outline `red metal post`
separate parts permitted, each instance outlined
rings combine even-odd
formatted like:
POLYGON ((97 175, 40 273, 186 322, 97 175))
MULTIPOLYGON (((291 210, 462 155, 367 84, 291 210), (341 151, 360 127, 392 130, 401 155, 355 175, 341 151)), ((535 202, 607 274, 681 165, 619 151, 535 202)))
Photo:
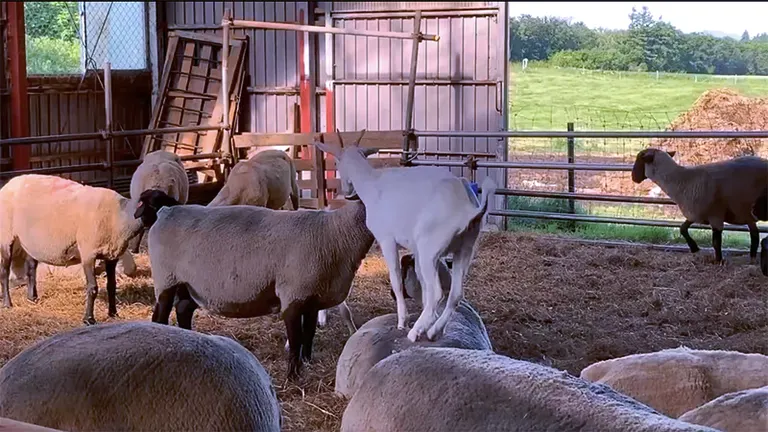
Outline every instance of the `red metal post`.
MULTIPOLYGON (((300 117, 301 133, 308 133, 313 132, 311 129, 311 105, 309 87, 310 84, 308 71, 309 67, 308 62, 308 44, 307 38, 308 34, 305 32, 297 32, 298 38, 298 57, 299 79, 300 117)), ((299 11, 299 22, 305 25, 305 15, 303 9, 299 11)), ((302 157, 306 156, 302 153, 302 157)))
MULTIPOLYGON (((18 138, 29 136, 29 115, 27 89, 25 33, 24 2, 17 2, 13 1, 7 3, 8 24, 7 31, 7 41, 9 60, 11 96, 11 113, 12 111, 11 137, 18 138)), ((11 147, 12 164, 13 170, 30 169, 30 146, 24 145, 15 145, 11 147)))
MULTIPOLYGON (((326 32, 325 39, 326 80, 325 87, 326 91, 325 102, 326 128, 327 132, 331 133, 335 131, 335 100, 333 83, 334 73, 333 61, 334 39, 334 35, 326 32)), ((325 27, 333 27, 331 12, 330 9, 325 11, 325 27)), ((331 179, 335 178, 335 171, 331 170, 326 170, 325 179, 331 179)), ((326 153, 325 155, 327 167, 328 161, 333 161, 333 156, 326 153)), ((333 193, 328 190, 327 197, 328 202, 334 198, 333 193)), ((329 4, 328 8, 332 8, 332 4, 329 4)))

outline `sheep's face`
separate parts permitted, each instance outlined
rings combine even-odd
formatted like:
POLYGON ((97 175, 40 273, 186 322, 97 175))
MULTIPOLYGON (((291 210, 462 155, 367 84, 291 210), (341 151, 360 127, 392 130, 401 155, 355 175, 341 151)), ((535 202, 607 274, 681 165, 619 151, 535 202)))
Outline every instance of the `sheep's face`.
POLYGON ((659 155, 666 153, 664 156, 673 157, 677 153, 674 151, 667 151, 667 152, 653 148, 643 150, 638 153, 633 167, 631 176, 633 181, 638 184, 647 178, 653 178, 655 175, 655 168, 654 164, 655 158, 659 155))
POLYGON ((768 236, 761 241, 760 262, 761 271, 764 276, 768 276, 768 236))
POLYGON ((157 220, 157 212, 161 207, 179 205, 178 201, 171 197, 162 191, 154 189, 150 189, 143 192, 140 196, 134 215, 135 218, 141 218, 143 225, 148 228, 152 226, 157 220))

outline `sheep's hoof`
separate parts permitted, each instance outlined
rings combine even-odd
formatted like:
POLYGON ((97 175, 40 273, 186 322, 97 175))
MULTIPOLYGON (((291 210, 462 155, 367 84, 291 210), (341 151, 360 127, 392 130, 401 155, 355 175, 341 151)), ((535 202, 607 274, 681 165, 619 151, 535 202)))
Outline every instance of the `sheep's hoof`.
POLYGON ((758 264, 758 260, 757 257, 750 257, 749 262, 750 265, 754 265, 758 264))
POLYGON ((39 298, 36 296, 32 297, 27 297, 27 300, 29 303, 36 304, 39 302, 39 298))
POLYGON ((120 318, 120 317, 117 312, 118 311, 113 311, 115 312, 109 312, 108 315, 111 318, 120 318))
POLYGON ((85 318, 83 319, 83 323, 87 326, 95 325, 96 323, 96 322, 95 318, 91 317, 89 318, 85 318))
POLYGON ((12 308, 12 305, 10 301, 4 301, 3 304, 3 308, 12 308))

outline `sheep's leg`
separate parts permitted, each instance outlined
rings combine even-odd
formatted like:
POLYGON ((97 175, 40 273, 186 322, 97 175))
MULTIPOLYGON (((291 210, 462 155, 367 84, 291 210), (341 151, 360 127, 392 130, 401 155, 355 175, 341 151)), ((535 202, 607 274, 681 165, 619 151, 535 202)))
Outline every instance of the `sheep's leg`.
POLYGON ((298 378, 302 363, 300 357, 302 346, 302 324, 301 303, 293 303, 283 312, 283 319, 285 323, 290 350, 289 354, 288 371, 288 380, 294 380, 298 378))
POLYGON ((116 303, 116 269, 118 260, 105 260, 105 269, 107 277, 107 285, 106 285, 108 301, 108 317, 118 317, 116 303))
POLYGON ((140 247, 144 232, 144 228, 140 230, 138 235, 134 238, 135 245, 131 248, 131 252, 134 254, 138 254, 139 252, 140 247))
POLYGON ((4 245, 0 246, 0 285, 2 285, 3 301, 3 307, 8 308, 12 308, 12 303, 9 288, 9 281, 12 258, 12 250, 13 242, 9 245, 4 245))
POLYGON ((419 336, 433 324, 437 317, 436 308, 440 297, 435 297, 436 289, 441 289, 439 278, 436 266, 438 257, 421 253, 416 256, 416 266, 420 269, 422 288, 422 302, 423 308, 422 312, 409 333, 407 337, 412 342, 416 342, 419 336))
POLYGON ((427 332, 428 339, 433 340, 441 335, 453 313, 457 308, 459 303, 463 297, 463 279, 468 270, 472 256, 472 243, 465 247, 460 252, 454 253, 451 273, 451 287, 445 307, 441 315, 427 332))
POLYGON ((397 328, 403 330, 406 326, 406 321, 408 314, 404 296, 401 275, 401 270, 400 261, 397 250, 397 245, 394 241, 388 240, 387 241, 379 242, 381 250, 389 271, 390 282, 395 295, 397 308, 397 328))
POLYGON ((348 306, 344 300, 338 307, 339 312, 349 331, 350 335, 354 334, 357 330, 356 326, 352 317, 351 312, 348 306))
POLYGON ((722 253, 722 229, 717 229, 719 228, 712 227, 712 241, 713 247, 715 251, 715 262, 719 264, 724 264, 722 253))
POLYGON ((759 246, 760 239, 759 238, 759 231, 757 226, 755 222, 749 222, 748 225, 750 236, 750 264, 756 264, 757 253, 759 246))
POLYGON ((692 253, 696 253, 700 250, 697 244, 689 234, 688 229, 694 223, 689 220, 685 220, 680 227, 680 232, 686 241, 689 248, 692 253))
POLYGON ((173 308, 173 304, 177 289, 173 287, 161 292, 159 296, 157 297, 152 316, 152 322, 168 325, 171 312, 173 308))
POLYGON ((36 284, 36 276, 38 264, 38 261, 28 255, 25 263, 25 267, 28 284, 27 287, 27 297, 30 302, 36 303, 38 299, 38 296, 36 284))
POLYGON ((323 309, 318 312, 318 316, 317 325, 321 327, 325 327, 327 323, 327 319, 328 311, 327 309, 323 309))
POLYGON ((86 279, 86 306, 83 321, 86 325, 93 325, 97 323, 94 317, 94 305, 98 292, 98 286, 95 274, 95 259, 87 259, 82 262, 82 267, 83 267, 86 279))
POLYGON ((318 312, 316 308, 307 308, 302 315, 302 341, 301 358, 303 362, 310 362, 312 359, 312 347, 313 341, 316 331, 318 315, 318 312))
POLYGON ((176 314, 178 326, 181 328, 191 330, 192 328, 192 323, 194 312, 199 306, 190 296, 187 289, 179 289, 177 293, 178 301, 176 305, 176 314))

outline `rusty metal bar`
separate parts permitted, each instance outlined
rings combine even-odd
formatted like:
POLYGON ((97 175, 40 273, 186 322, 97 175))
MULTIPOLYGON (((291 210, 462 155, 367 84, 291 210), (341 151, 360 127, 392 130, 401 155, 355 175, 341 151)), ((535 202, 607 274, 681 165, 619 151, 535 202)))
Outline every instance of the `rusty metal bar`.
MULTIPOLYGON (((192 161, 204 159, 217 159, 222 157, 222 152, 214 152, 212 153, 204 153, 189 155, 179 155, 179 158, 183 161, 192 161)), ((123 168, 126 167, 131 167, 140 165, 142 161, 140 158, 136 160, 131 160, 121 161, 115 162, 114 166, 123 168)))
POLYGON ((412 39, 412 46, 408 84, 408 88, 404 124, 405 133, 403 137, 401 160, 401 165, 407 165, 410 159, 408 156, 410 149, 410 144, 413 137, 413 116, 415 97, 415 87, 418 62, 418 51, 421 40, 420 36, 421 20, 421 11, 417 10, 414 17, 412 39))
MULTIPOLYGON (((378 31, 355 29, 295 24, 272 22, 237 20, 232 20, 231 27, 236 28, 266 29, 275 30, 287 30, 318 33, 329 33, 347 35, 353 35, 401 39, 412 39, 414 34, 398 32, 378 31)), ((432 41, 439 41, 440 37, 437 35, 422 34, 421 39, 432 41)))
POLYGON ((567 131, 413 131, 417 137, 440 137, 493 138, 618 138, 768 138, 768 131, 575 131, 571 132, 567 131))
MULTIPOLYGON (((498 8, 481 8, 483 9, 465 10, 445 10, 441 11, 423 10, 422 17, 427 18, 449 18, 497 16, 498 12, 498 8)), ((405 18, 412 18, 415 12, 394 11, 382 12, 368 12, 362 11, 354 12, 351 11, 347 12, 331 12, 334 19, 382 19, 405 18)))
POLYGON ((113 189, 114 183, 114 171, 113 167, 114 161, 114 138, 111 134, 113 127, 112 96, 111 62, 105 62, 104 69, 104 93, 105 103, 106 133, 109 137, 106 143, 106 147, 108 171, 108 187, 113 189))
MULTIPOLYGON (((7 2, 8 25, 7 32, 8 65, 10 74, 11 100, 10 113, 11 111, 11 136, 18 139, 29 135, 29 115, 27 87, 26 59, 24 2, 7 2)), ((31 148, 25 146, 15 145, 11 148, 12 166, 14 170, 29 169, 30 165, 31 148)))
POLYGON ((616 195, 584 194, 565 192, 534 191, 530 190, 509 189, 496 189, 495 193, 498 195, 511 196, 520 196, 542 198, 563 199, 593 201, 627 203, 648 204, 671 205, 676 205, 675 201, 665 198, 658 198, 616 195))
POLYGON ((136 136, 156 135, 159 134, 183 132, 201 132, 218 130, 222 127, 219 125, 201 125, 197 126, 189 126, 165 128, 130 130, 114 131, 108 135, 106 131, 57 135, 53 135, 29 137, 4 139, 0 140, 0 146, 13 145, 25 145, 45 143, 72 141, 94 139, 106 139, 110 136, 118 138, 136 136))
POLYGON ((58 174, 91 171, 103 171, 109 168, 106 163, 90 163, 92 164, 74 165, 55 167, 29 169, 0 172, 0 178, 5 178, 30 174, 58 174))
MULTIPOLYGON (((475 163, 478 168, 501 168, 524 169, 566 170, 597 171, 624 171, 628 172, 632 170, 632 165, 608 164, 577 164, 559 163, 555 162, 551 163, 521 162, 489 162, 477 161, 475 163)), ((414 160, 409 163, 412 165, 426 165, 456 167, 468 167, 468 161, 438 161, 414 160)))
MULTIPOLYGON (((575 215, 571 214, 516 210, 492 210, 487 213, 496 216, 543 219, 569 221, 599 223, 609 223, 630 225, 672 228, 679 228, 683 221, 657 220, 625 218, 620 218, 600 216, 575 215)), ((724 231, 749 232, 747 226, 737 226, 725 224, 724 231)), ((690 228, 703 229, 712 229, 708 225, 694 224, 690 228)), ((768 227, 758 227, 760 232, 768 233, 768 227)))
POLYGON ((229 61, 230 27, 231 21, 229 9, 225 9, 222 20, 222 57, 221 66, 222 78, 221 82, 222 100, 223 108, 221 121, 223 134, 221 148, 231 150, 229 115, 230 101, 229 76, 228 78, 229 66, 229 61))

